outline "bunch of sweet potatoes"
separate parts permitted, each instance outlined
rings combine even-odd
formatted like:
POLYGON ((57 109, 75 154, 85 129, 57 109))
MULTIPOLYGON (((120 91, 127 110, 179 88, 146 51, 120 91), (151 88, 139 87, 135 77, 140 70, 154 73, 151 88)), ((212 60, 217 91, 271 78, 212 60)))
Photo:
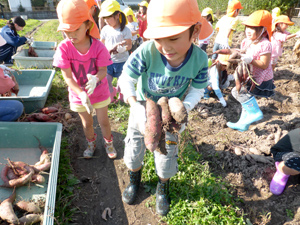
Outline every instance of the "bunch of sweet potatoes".
POLYGON ((13 192, 10 197, 1 202, 0 207, 0 221, 1 223, 1 219, 9 223, 10 224, 16 224, 27 225, 36 223, 42 221, 43 217, 40 207, 36 204, 34 202, 20 201, 16 204, 16 208, 20 210, 25 212, 24 216, 18 218, 14 211, 13 202, 15 201, 16 195, 15 189, 14 188, 13 192))
POLYGON ((29 182, 32 182, 40 184, 45 182, 45 178, 40 174, 43 171, 49 170, 51 165, 51 160, 50 155, 47 149, 41 145, 41 144, 38 138, 36 137, 38 141, 39 145, 39 147, 42 153, 38 162, 33 165, 29 165, 25 162, 17 161, 16 162, 12 161, 9 158, 7 159, 8 163, 2 168, 0 176, 4 183, 0 187, 12 188, 16 187, 23 186, 29 182))
POLYGON ((165 132, 175 133, 179 131, 182 123, 186 123, 188 116, 187 112, 181 100, 177 97, 173 97, 169 99, 166 97, 161 97, 156 103, 152 100, 148 98, 146 100, 146 114, 147 120, 145 128, 145 133, 144 137, 146 148, 153 152, 155 149, 165 155, 167 154, 165 147, 165 132))

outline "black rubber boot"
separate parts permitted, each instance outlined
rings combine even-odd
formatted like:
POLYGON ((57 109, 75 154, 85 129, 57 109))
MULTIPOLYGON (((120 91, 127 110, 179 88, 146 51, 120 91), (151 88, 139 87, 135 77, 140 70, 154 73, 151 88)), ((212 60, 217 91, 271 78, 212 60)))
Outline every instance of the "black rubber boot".
POLYGON ((166 183, 162 183, 159 179, 156 190, 156 212, 161 215, 164 216, 169 212, 170 208, 170 204, 169 189, 169 179, 166 183))
POLYGON ((130 205, 131 204, 135 201, 140 184, 141 176, 141 170, 140 170, 136 172, 129 171, 130 177, 130 182, 129 184, 124 191, 122 197, 123 202, 124 202, 130 205))

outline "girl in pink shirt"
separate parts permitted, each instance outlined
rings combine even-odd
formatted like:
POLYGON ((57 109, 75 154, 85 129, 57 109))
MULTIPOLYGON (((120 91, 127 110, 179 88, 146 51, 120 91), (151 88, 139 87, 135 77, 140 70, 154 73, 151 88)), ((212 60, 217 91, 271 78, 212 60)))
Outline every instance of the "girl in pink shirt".
POLYGON ((117 153, 113 145, 113 138, 108 116, 108 106, 110 102, 110 94, 106 77, 108 65, 112 64, 109 53, 104 45, 98 40, 100 37, 99 33, 93 32, 92 29, 96 29, 97 27, 89 12, 88 7, 84 0, 61 0, 57 7, 57 12, 60 24, 57 31, 63 31, 67 38, 60 43, 54 56, 54 60, 53 65, 57 67, 61 68, 62 74, 68 86, 69 94, 70 107, 72 111, 78 112, 82 122, 84 133, 88 142, 88 146, 82 155, 86 158, 91 158, 96 148, 96 140, 97 136, 94 132, 92 112, 95 107, 96 114, 105 142, 105 148, 109 158, 116 158, 117 153))
POLYGON ((277 63, 278 59, 282 54, 283 50, 283 43, 289 39, 296 37, 300 37, 300 31, 294 34, 290 34, 290 33, 286 31, 289 25, 294 25, 294 22, 291 22, 288 16, 284 15, 281 15, 277 17, 272 25, 272 30, 273 34, 271 39, 272 47, 272 57, 271 62, 273 71, 277 63))
POLYGON ((252 68, 252 79, 248 79, 245 84, 239 91, 235 86, 232 90, 232 94, 235 99, 241 103, 242 107, 242 112, 240 118, 237 123, 228 122, 227 126, 233 129, 241 131, 246 131, 252 123, 260 120, 263 118, 263 114, 258 105, 254 96, 267 97, 274 95, 273 73, 272 68, 270 63, 271 59, 271 53, 272 49, 270 40, 271 34, 272 16, 268 11, 260 10, 251 14, 247 20, 242 23, 246 26, 245 31, 246 37, 241 44, 241 50, 245 50, 246 54, 242 54, 242 59, 245 64, 249 64, 252 68))

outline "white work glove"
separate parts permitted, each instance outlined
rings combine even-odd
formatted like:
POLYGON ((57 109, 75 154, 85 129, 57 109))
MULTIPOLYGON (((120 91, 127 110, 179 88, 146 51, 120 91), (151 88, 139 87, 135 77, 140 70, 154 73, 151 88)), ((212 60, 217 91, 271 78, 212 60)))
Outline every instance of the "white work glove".
POLYGON ((15 71, 15 70, 8 67, 4 65, 0 65, 0 68, 3 70, 4 74, 7 74, 11 72, 11 71, 15 71))
POLYGON ((183 104, 188 114, 191 110, 191 106, 188 104, 184 102, 183 103, 183 104))
POLYGON ((229 39, 228 38, 224 38, 222 41, 222 43, 219 43, 223 49, 230 49, 230 47, 228 43, 229 39))
POLYGON ((185 130, 186 126, 186 124, 184 123, 182 123, 179 131, 177 132, 180 134, 185 130))
POLYGON ((299 38, 300 36, 300 31, 296 32, 296 37, 299 38))
POLYGON ((117 47, 117 51, 118 53, 122 53, 126 51, 126 46, 118 45, 117 47))
POLYGON ((83 107, 84 105, 86 109, 89 114, 91 114, 93 110, 93 108, 90 102, 90 100, 86 92, 82 91, 82 93, 81 91, 79 95, 78 95, 81 100, 83 107))
POLYGON ((86 88, 87 92, 89 95, 93 94, 94 90, 96 87, 96 85, 99 80, 97 76, 89 74, 87 74, 88 82, 86 84, 86 88))
POLYGON ((227 104, 224 98, 223 97, 219 99, 219 100, 223 107, 226 107, 227 105, 227 104))
POLYGON ((26 43, 27 41, 27 44, 31 45, 33 42, 34 41, 33 37, 29 38, 25 38, 27 39, 26 43))
POLYGON ((245 54, 241 54, 241 60, 245 62, 247 64, 248 64, 252 63, 253 59, 254 58, 250 55, 245 54))
POLYGON ((130 110, 134 115, 134 120, 138 127, 140 132, 143 134, 145 133, 145 124, 147 119, 146 118, 146 110, 144 106, 139 102, 136 102, 131 106, 130 110))

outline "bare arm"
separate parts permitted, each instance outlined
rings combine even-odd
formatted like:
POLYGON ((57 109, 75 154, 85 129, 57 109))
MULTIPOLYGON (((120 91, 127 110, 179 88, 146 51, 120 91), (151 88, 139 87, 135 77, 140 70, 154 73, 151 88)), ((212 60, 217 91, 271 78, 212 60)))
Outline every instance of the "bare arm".
POLYGON ((288 40, 297 36, 296 32, 295 34, 291 34, 287 36, 287 40, 288 40))
POLYGON ((62 74, 68 86, 78 95, 79 95, 79 93, 83 91, 79 85, 78 85, 74 79, 73 80, 71 68, 66 68, 68 69, 61 69, 62 73, 62 74))
POLYGON ((253 60, 251 64, 256 67, 263 69, 267 69, 270 63, 271 59, 271 53, 266 53, 268 54, 261 55, 259 60, 253 60))
POLYGON ((106 77, 107 73, 107 67, 106 66, 104 67, 98 67, 98 71, 96 75, 98 77, 99 81, 100 81, 106 77))

